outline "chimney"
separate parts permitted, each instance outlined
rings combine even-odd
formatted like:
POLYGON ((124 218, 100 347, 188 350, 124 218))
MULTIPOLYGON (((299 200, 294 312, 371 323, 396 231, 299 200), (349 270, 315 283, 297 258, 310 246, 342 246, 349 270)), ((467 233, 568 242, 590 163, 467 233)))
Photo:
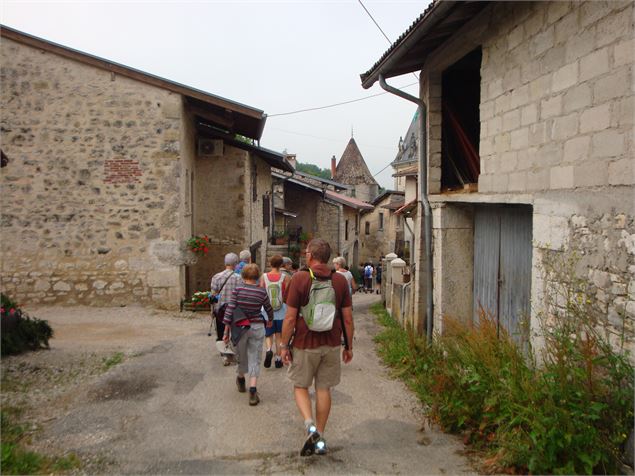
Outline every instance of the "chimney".
POLYGON ((333 155, 331 159, 331 179, 333 179, 334 181, 336 174, 336 159, 334 155, 333 155))
POLYGON ((287 154, 286 153, 285 158, 292 166, 294 170, 298 167, 297 166, 296 154, 287 154))

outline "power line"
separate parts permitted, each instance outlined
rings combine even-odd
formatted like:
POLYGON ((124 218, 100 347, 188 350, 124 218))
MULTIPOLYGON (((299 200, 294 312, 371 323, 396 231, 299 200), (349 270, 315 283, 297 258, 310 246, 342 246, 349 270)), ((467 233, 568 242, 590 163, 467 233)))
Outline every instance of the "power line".
MULTIPOLYGON (((355 99, 332 104, 318 107, 309 108, 293 111, 281 113, 272 114, 268 115, 269 118, 272 117, 282 116, 296 114, 300 113, 313 111, 326 109, 357 102, 379 96, 388 93, 386 92, 382 92, 360 98, 355 99)), ((410 87, 419 83, 412 83, 402 87, 403 88, 410 87)))
MULTIPOLYGON (((386 39, 388 41, 389 45, 392 45, 392 41, 386 34, 372 15, 362 2, 362 0, 358 0, 359 3, 373 22, 382 34, 386 39)), ((413 76, 419 81, 419 77, 416 73, 412 72, 413 76)))
POLYGON ((361 0, 358 0, 359 3, 366 12, 371 19, 383 35, 385 37, 389 44, 392 44, 392 42, 377 22, 369 11, 362 2, 361 0))

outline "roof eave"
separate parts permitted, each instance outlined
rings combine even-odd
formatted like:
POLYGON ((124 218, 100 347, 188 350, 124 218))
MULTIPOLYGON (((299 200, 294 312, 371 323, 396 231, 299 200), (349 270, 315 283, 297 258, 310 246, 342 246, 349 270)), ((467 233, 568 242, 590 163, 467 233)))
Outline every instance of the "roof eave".
POLYGON ((381 74, 386 78, 415 71, 420 68, 416 67, 412 67, 407 71, 394 71, 399 62, 413 45, 417 43, 436 23, 441 17, 450 11, 456 2, 449 0, 440 0, 430 5, 429 10, 423 14, 411 29, 402 35, 384 54, 374 67, 365 73, 360 75, 363 89, 368 89, 373 86, 378 80, 381 74))

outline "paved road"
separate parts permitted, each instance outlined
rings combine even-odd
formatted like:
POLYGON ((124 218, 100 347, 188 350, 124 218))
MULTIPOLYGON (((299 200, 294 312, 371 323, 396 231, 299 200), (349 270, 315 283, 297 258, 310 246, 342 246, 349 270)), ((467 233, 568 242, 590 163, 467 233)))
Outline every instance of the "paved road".
MULTIPOLYGON (((292 387, 286 377, 286 369, 264 369, 259 384, 261 403, 255 407, 248 406, 248 394, 238 394, 235 385, 235 366, 223 367, 221 360, 212 350, 212 338, 207 337, 208 320, 202 318, 186 321, 173 319, 158 332, 151 318, 145 318, 143 327, 135 326, 135 335, 148 334, 141 341, 129 340, 135 354, 66 397, 65 410, 46 425, 38 440, 40 445, 77 453, 85 457, 99 457, 110 463, 108 473, 169 474, 333 473, 338 474, 457 474, 472 471, 461 451, 464 447, 456 438, 431 430, 422 431, 422 413, 416 398, 399 382, 392 379, 375 354, 372 339, 378 328, 367 308, 378 296, 357 295, 354 302, 356 333, 354 361, 343 368, 342 383, 333 391, 333 406, 326 434, 331 452, 325 456, 299 457, 304 427, 292 399, 292 387)), ((68 319, 59 323, 60 346, 73 345, 63 339, 68 319)), ((117 326, 126 327, 126 321, 120 318, 109 322, 111 338, 117 326)), ((55 312, 51 310, 40 317, 49 318, 55 327, 55 312)), ((124 340, 112 348, 126 347, 124 340)), ((84 337, 93 330, 85 326, 84 337)))

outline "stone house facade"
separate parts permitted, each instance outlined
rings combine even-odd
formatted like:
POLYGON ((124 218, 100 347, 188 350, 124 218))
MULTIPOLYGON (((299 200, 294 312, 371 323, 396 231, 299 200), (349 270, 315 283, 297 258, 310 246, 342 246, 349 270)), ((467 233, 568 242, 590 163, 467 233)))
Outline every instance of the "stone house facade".
POLYGON ((403 234, 403 223, 402 216, 394 213, 404 205, 404 192, 388 190, 378 196, 370 203, 374 208, 361 214, 361 243, 360 262, 371 262, 376 265, 382 257, 390 253, 394 253, 398 250, 403 234))
POLYGON ((318 237, 327 240, 331 246, 333 257, 340 255, 357 264, 359 257, 359 228, 361 211, 374 208, 372 205, 341 193, 352 187, 297 171, 289 173, 274 169, 272 173, 274 184, 274 207, 278 216, 275 230, 279 230, 282 223, 288 228, 289 243, 278 247, 271 247, 270 254, 275 253, 287 255, 303 264, 302 245, 292 233, 296 230, 302 231, 310 238, 318 237))
MULTIPOLYGON (((634 4, 626 1, 601 2, 434 2, 362 78, 364 88, 379 80, 420 69, 420 97, 426 108, 424 146, 433 229, 433 329, 442 332, 444 315, 473 320, 480 306, 486 307, 513 336, 524 319, 536 330, 540 314, 549 313, 554 291, 577 277, 588 282, 595 303, 619 346, 623 338, 632 347, 635 312, 635 178, 633 140, 634 101, 632 84, 635 53, 633 38, 634 4), (551 274, 545 270, 555 261, 572 261, 570 278, 551 274)), ((418 329, 424 329, 426 292, 419 276, 427 263, 416 262, 415 306, 418 329)))
POLYGON ((262 111, 4 27, 0 47, 2 89, 2 154, 8 158, 1 174, 3 200, 1 230, 2 289, 20 302, 62 304, 113 305, 141 304, 165 308, 177 308, 181 299, 193 291, 208 289, 210 275, 222 267, 222 253, 239 250, 260 241, 266 246, 268 229, 262 218, 271 189, 270 165, 290 169, 281 155, 235 139, 236 134, 259 140, 266 118, 262 111), (207 234, 212 242, 210 254, 196 262, 183 244, 190 236, 207 234), (231 222, 233 217, 235 226, 229 229, 221 224, 231 222))

